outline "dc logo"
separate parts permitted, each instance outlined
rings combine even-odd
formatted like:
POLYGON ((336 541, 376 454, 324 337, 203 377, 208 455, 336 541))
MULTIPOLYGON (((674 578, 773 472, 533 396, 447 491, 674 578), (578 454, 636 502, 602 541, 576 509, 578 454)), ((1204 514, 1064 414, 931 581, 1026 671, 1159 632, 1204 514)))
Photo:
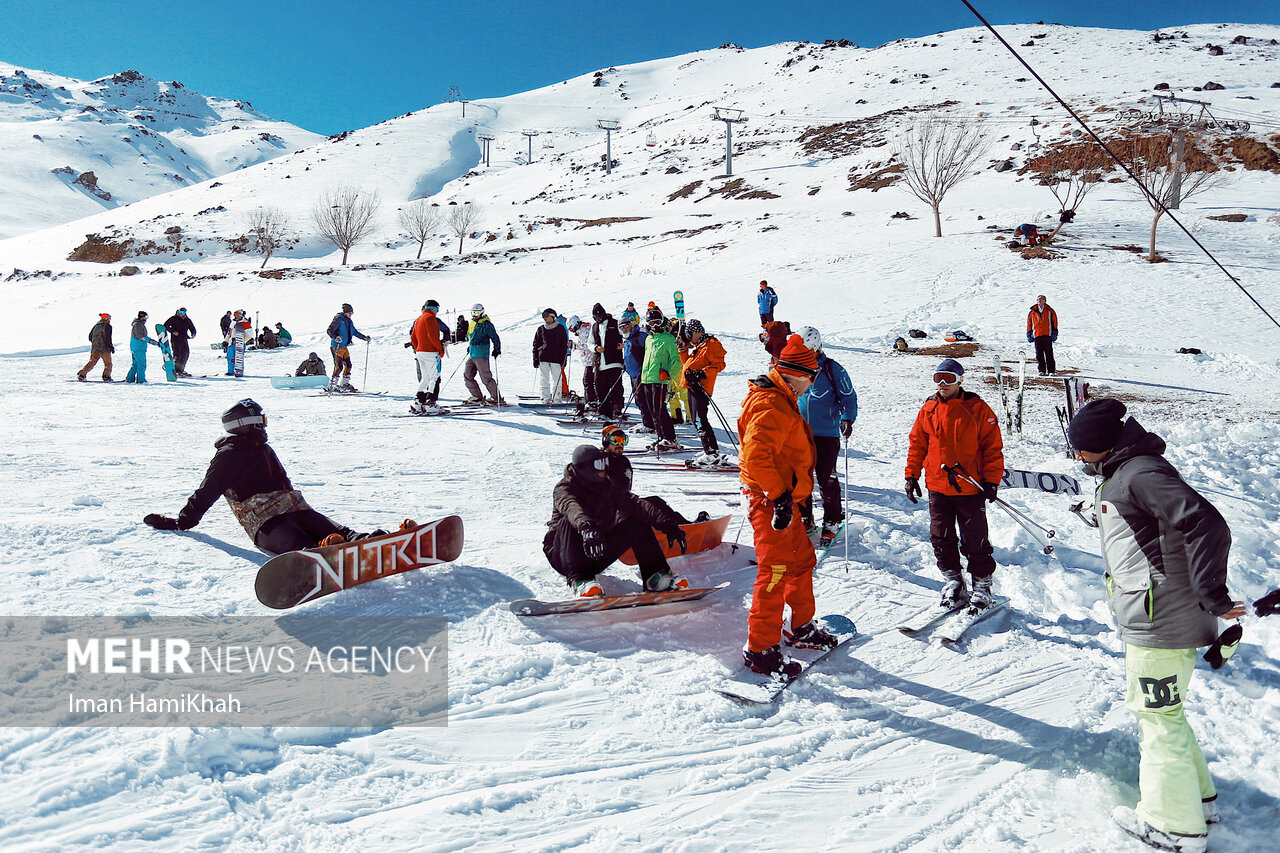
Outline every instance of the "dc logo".
POLYGON ((1181 701, 1176 684, 1177 676, 1173 676, 1163 679, 1139 678, 1139 683, 1143 692, 1145 701, 1145 708, 1154 709, 1177 706, 1181 701))

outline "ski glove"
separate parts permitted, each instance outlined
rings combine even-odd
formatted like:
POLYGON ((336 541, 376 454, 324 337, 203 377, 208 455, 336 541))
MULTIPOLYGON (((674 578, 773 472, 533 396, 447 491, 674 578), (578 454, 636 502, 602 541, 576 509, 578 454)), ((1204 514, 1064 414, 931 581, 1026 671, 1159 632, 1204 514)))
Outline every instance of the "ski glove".
POLYGON ((918 498, 922 496, 922 492, 920 488, 918 478, 910 477, 905 479, 905 484, 904 491, 909 500, 914 504, 918 503, 918 498))
POLYGON ((982 483, 983 496, 987 502, 993 502, 997 500, 998 492, 998 488, 997 484, 991 483, 982 483))
POLYGON ((177 520, 171 517, 161 515, 152 513, 145 516, 143 522, 158 530, 173 531, 179 529, 177 520))
POLYGON ((791 490, 787 489, 773 501, 774 511, 772 526, 774 530, 786 530, 792 522, 794 509, 791 490))
POLYGON ((1034 343, 1034 339, 1031 330, 1026 333, 1027 343, 1034 343))
POLYGON ((667 540, 668 547, 673 547, 678 543, 681 554, 687 554, 687 536, 685 532, 677 526, 665 532, 667 540))
POLYGON ((704 371, 695 369, 685 371, 685 375, 686 381, 696 383, 700 385, 705 380, 706 376, 704 371))
POLYGON ((533 356, 533 365, 535 369, 540 367, 540 362, 537 356, 533 356))
POLYGON ((853 423, 851 420, 843 419, 840 421, 839 428, 840 434, 847 440, 851 435, 853 427, 853 423))
POLYGON ((592 560, 599 560, 604 557, 606 550, 606 541, 603 535, 594 526, 587 524, 582 527, 581 532, 585 555, 592 560))
POLYGON ((492 355, 495 359, 501 355, 501 351, 499 350, 495 350, 492 355))
POLYGON ((1055 330, 1051 335, 1051 342, 1056 342, 1056 341, 1058 337, 1058 334, 1055 330))
POLYGON ((1280 613, 1280 589, 1276 589, 1254 602, 1254 608, 1258 617, 1280 613))

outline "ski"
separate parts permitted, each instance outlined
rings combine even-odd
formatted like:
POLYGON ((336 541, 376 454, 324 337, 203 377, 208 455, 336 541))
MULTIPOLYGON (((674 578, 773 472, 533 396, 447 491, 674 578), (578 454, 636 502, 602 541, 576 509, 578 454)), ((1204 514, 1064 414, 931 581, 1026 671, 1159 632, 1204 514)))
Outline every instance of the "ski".
POLYGON ((388 392, 380 391, 373 392, 363 391, 354 391, 335 389, 330 389, 326 387, 319 389, 321 393, 308 395, 312 397, 330 397, 353 396, 364 396, 368 397, 381 396, 385 396, 388 392))
POLYGON ((959 645, 968 630, 978 623, 1001 609, 1008 603, 1008 599, 1003 597, 996 597, 992 604, 985 608, 979 609, 971 607, 966 608, 949 619, 935 632, 942 644, 951 647, 959 645))
POLYGON ((1016 399, 1015 424, 1015 430, 1020 439, 1022 436, 1024 396, 1027 357, 1025 351, 1019 351, 1020 360, 1017 392, 1016 399))
POLYGON ((615 609, 658 605, 699 600, 730 585, 728 581, 714 587, 653 592, 643 592, 610 596, 599 596, 547 602, 535 599, 526 599, 514 601, 509 604, 510 611, 521 616, 540 616, 603 611, 615 609))
POLYGON ((463 416, 483 413, 482 410, 460 409, 455 409, 440 407, 434 410, 429 410, 422 413, 401 413, 392 415, 391 417, 398 418, 424 418, 450 416, 463 416))
POLYGON ((901 623, 897 627, 900 632, 908 636, 917 636, 927 631, 943 620, 962 609, 965 605, 949 608, 938 605, 933 605, 901 623))
POLYGON ((551 411, 555 411, 563 409, 575 409, 582 404, 578 401, 546 402, 526 402, 522 401, 515 404, 521 408, 542 412, 551 411))
POLYGON ((673 293, 673 303, 675 308, 676 320, 682 323, 685 319, 685 308, 683 292, 678 290, 673 293))
POLYGON ((724 467, 706 468, 694 467, 682 462, 666 462, 658 460, 648 460, 642 459, 633 463, 633 467, 643 470, 682 470, 709 473, 739 473, 740 469, 737 465, 724 467))
POLYGON ((260 603, 274 609, 284 609, 376 579, 454 560, 461 554, 464 540, 463 520, 458 516, 449 516, 411 529, 399 531, 352 542, 281 554, 268 561, 259 569, 255 581, 255 592, 260 603))
POLYGON ((835 647, 825 650, 791 649, 791 658, 804 666, 797 675, 789 679, 768 676, 754 672, 744 666, 726 679, 715 692, 744 704, 769 704, 777 700, 790 686, 803 677, 815 666, 841 648, 847 648, 869 640, 869 636, 859 635, 853 622, 843 615, 828 615, 818 619, 830 633, 837 635, 840 641, 835 647))
POLYGON ((993 362, 995 381, 999 392, 1001 403, 1005 418, 1007 432, 1012 432, 1012 417, 1008 395, 1003 377, 1001 364, 999 354, 993 356, 993 362))
POLYGON ((815 550, 821 549, 816 560, 815 568, 822 563, 845 531, 848 520, 841 522, 840 526, 830 541, 822 546, 821 539, 815 547, 815 550))
POLYGON ((624 415, 622 418, 615 419, 595 418, 586 418, 563 420, 557 420, 556 423, 561 426, 583 426, 588 425, 603 426, 609 424, 617 424, 625 426, 629 421, 624 415))
POLYGON ((680 488, 677 490, 684 494, 690 496, 733 496, 742 494, 740 489, 700 489, 680 488))
POLYGON ((675 449, 659 450, 647 450, 625 451, 623 455, 630 458, 639 457, 659 457, 669 455, 675 455, 701 452, 702 447, 691 447, 683 446, 675 449))

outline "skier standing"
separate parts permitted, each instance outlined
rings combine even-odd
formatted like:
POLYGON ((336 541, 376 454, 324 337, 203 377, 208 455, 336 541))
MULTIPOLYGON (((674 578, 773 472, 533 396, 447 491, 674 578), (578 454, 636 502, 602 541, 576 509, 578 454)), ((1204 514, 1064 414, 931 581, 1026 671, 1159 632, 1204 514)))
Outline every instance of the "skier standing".
POLYGON ((501 342, 495 327, 486 314, 482 304, 476 303, 471 310, 472 318, 468 334, 469 347, 467 363, 463 373, 464 382, 470 396, 464 403, 473 404, 479 403, 496 406, 505 404, 500 395, 498 386, 493 376, 490 364, 490 349, 492 344, 492 357, 496 359, 501 355, 501 342), (491 397, 485 400, 475 378, 478 373, 491 397))
POLYGON ((790 333, 788 324, 781 321, 771 321, 764 326, 764 330, 759 337, 771 358, 771 363, 777 359, 786 343, 790 333))
POLYGON ((439 302, 429 298, 423 305, 422 310, 411 331, 411 342, 417 361, 420 381, 415 400, 409 407, 412 414, 424 414, 430 409, 437 409, 438 386, 441 370, 442 359, 447 353, 448 330, 438 322, 439 302))
POLYGON ((224 342, 228 365, 227 376, 243 377, 244 356, 246 343, 246 331, 251 328, 251 324, 246 318, 246 313, 242 310, 236 310, 232 318, 224 342))
POLYGON ((577 315, 573 315, 568 322, 567 330, 572 337, 573 343, 583 367, 583 394, 584 408, 598 409, 599 403, 596 393, 595 372, 596 356, 590 343, 590 325, 582 321, 577 315))
POLYGON ((333 363, 333 372, 329 386, 330 390, 341 390, 352 393, 357 390, 350 382, 352 367, 349 348, 352 341, 355 337, 371 343, 372 338, 363 334, 356 329, 352 320, 353 308, 349 303, 343 303, 340 312, 334 316, 327 330, 330 337, 330 346, 333 363))
POLYGON ((1088 402, 1069 424, 1069 438, 1087 473, 1104 478, 1095 497, 1109 608, 1125 647, 1126 707, 1136 716, 1140 736, 1139 801, 1135 809, 1116 807, 1112 816, 1121 827, 1151 846, 1161 850, 1205 851, 1209 821, 1217 822, 1216 789, 1196 738, 1187 722, 1183 703, 1196 662, 1197 647, 1213 644, 1218 636, 1218 619, 1238 619, 1247 612, 1243 602, 1233 600, 1226 582, 1231 533, 1222 515, 1186 482, 1163 456, 1167 444, 1126 414, 1125 404, 1112 398, 1088 402))
POLYGON ((87 375, 100 359, 103 364, 102 382, 111 382, 112 355, 115 351, 112 339, 112 328, 110 322, 110 313, 100 313, 100 319, 91 329, 88 337, 91 344, 91 352, 89 361, 77 374, 77 378, 81 381, 85 381, 87 375))
POLYGON ((744 664, 754 672, 790 678, 802 671, 799 663, 787 659, 780 647, 785 607, 791 608, 791 645, 813 648, 833 648, 838 640, 814 623, 813 573, 817 557, 794 505, 809 496, 813 485, 814 451, 810 432, 799 412, 797 399, 812 383, 817 371, 817 359, 798 335, 792 335, 770 373, 751 380, 738 422, 740 449, 741 480, 747 500, 758 566, 748 621, 748 641, 743 650, 744 664))
POLYGON ((181 378, 189 378, 190 374, 185 369, 190 355, 189 340, 196 338, 196 328, 188 316, 185 308, 180 307, 164 324, 165 331, 169 332, 176 375, 181 378))
MULTIPOLYGON (((196 526, 218 497, 224 497, 236 518, 257 547, 273 554, 357 540, 385 534, 383 530, 360 534, 336 523, 312 509, 292 485, 277 455, 268 443, 265 414, 259 404, 246 397, 222 413, 222 426, 228 434, 215 442, 216 451, 202 482, 175 518, 149 513, 143 521, 157 530, 187 530, 196 526)), ((411 529, 417 526, 407 518, 400 529, 411 529)))
MULTIPOLYGON (((825 355, 821 336, 816 328, 807 325, 798 332, 806 344, 815 351, 819 369, 814 383, 799 399, 798 404, 802 415, 812 431, 815 446, 817 483, 822 497, 824 515, 819 542, 824 546, 834 539, 844 518, 840 484, 835 470, 840 451, 841 437, 848 440, 857 417, 857 396, 847 372, 842 366, 825 355)), ((802 517, 808 531, 815 531, 812 494, 801 506, 802 517)))
POLYGON ((1058 319, 1055 310, 1048 305, 1045 295, 1039 295, 1035 304, 1031 306, 1028 314, 1026 335, 1028 343, 1034 343, 1039 375, 1050 375, 1056 373, 1056 366, 1053 350, 1053 344, 1058 338, 1058 319))
POLYGON ((547 308, 542 313, 543 322, 535 332, 532 349, 534 367, 539 371, 539 393, 543 403, 559 402, 562 398, 562 388, 561 379, 569 354, 569 340, 567 331, 557 320, 557 314, 554 308, 547 308))
POLYGON ((222 336, 225 340, 228 336, 233 319, 233 312, 229 309, 220 320, 220 328, 222 336))
POLYGON ((655 527, 662 531, 671 543, 679 543, 683 553, 686 536, 671 513, 632 494, 628 486, 609 476, 605 451, 590 445, 582 445, 576 449, 563 477, 553 490, 553 511, 543 543, 543 551, 552 567, 567 579, 578 596, 599 596, 605 594, 595 578, 628 549, 634 550, 645 591, 659 591, 688 588, 688 580, 674 576, 653 532, 655 527))
POLYGON ((909 449, 905 471, 905 493, 913 505, 921 495, 919 477, 923 466, 929 498, 931 544, 945 581, 941 598, 941 607, 959 607, 966 603, 980 610, 993 604, 992 577, 996 567, 989 538, 985 503, 996 499, 998 486, 1004 472, 1003 446, 998 420, 991 409, 979 396, 962 388, 964 369, 956 360, 948 358, 941 362, 933 376, 938 391, 923 404, 909 433, 909 449), (972 593, 967 589, 961 572, 960 553, 965 555, 972 580, 972 593), (981 490, 959 475, 943 469, 960 466, 965 473, 982 484, 981 490))
POLYGON ((659 309, 649 310, 647 322, 649 332, 646 342, 644 361, 642 366, 640 394, 645 396, 645 404, 649 409, 657 436, 648 449, 663 450, 673 450, 679 447, 671 418, 666 406, 667 384, 671 378, 679 373, 680 363, 675 339, 667 330, 667 322, 659 309))
POLYGON ((645 354, 646 332, 636 323, 621 323, 619 327, 623 340, 623 361, 630 385, 630 396, 635 399, 643 423, 632 431, 637 434, 654 433, 654 423, 648 408, 645 396, 639 393, 641 382, 641 372, 645 354))
POLYGON ((593 323, 591 327, 591 344, 596 365, 595 374, 596 398, 598 402, 600 416, 612 420, 621 416, 624 403, 621 381, 623 373, 622 339, 614 318, 608 314, 599 302, 593 306, 593 323))
POLYGON ((139 311, 136 319, 132 322, 131 331, 130 347, 132 359, 131 367, 126 376, 125 382, 129 383, 146 384, 146 352, 148 344, 159 346, 159 342, 149 336, 146 321, 149 315, 144 311, 139 311))
POLYGON ((690 418, 697 426, 704 451, 689 462, 690 466, 711 468, 731 464, 730 458, 719 452, 717 440, 709 418, 709 409, 717 375, 725 368, 725 349, 718 339, 706 333, 703 325, 698 319, 686 320, 685 327, 688 338, 688 356, 683 365, 683 382, 686 389, 690 408, 690 418))
POLYGON ((764 279, 759 284, 759 291, 757 295, 758 310, 762 327, 774 321, 774 309, 778 301, 776 293, 764 279))
POLYGON ((453 342, 459 343, 463 343, 467 342, 470 326, 469 322, 465 315, 459 315, 455 323, 453 342))

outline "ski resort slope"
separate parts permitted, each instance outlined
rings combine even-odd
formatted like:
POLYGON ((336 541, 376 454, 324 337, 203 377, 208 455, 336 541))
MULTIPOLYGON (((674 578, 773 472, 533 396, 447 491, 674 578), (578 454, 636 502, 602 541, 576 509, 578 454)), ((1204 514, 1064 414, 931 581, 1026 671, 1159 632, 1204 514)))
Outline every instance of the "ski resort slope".
MULTIPOLYGON (((221 501, 188 533, 160 533, 140 523, 146 512, 174 514, 201 480, 226 407, 249 395, 265 407, 272 444, 309 504, 358 530, 460 513, 468 541, 459 561, 364 585, 307 606, 380 624, 428 611, 449 617, 449 727, 432 729, 0 729, 0 847, 6 850, 611 850, 1054 851, 1132 851, 1108 814, 1137 798, 1137 732, 1123 704, 1123 658, 1104 599, 1097 534, 1069 511, 1074 498, 1018 489, 1003 496, 1059 532, 1050 557, 1004 514, 990 512, 997 590, 1011 601, 953 650, 901 635, 894 626, 935 601, 941 586, 928 539, 927 509, 901 494, 907 434, 940 356, 891 352, 894 338, 918 327, 926 347, 963 328, 982 345, 966 364, 966 386, 995 403, 991 358, 1016 366, 1029 304, 1043 291, 1061 318, 1057 359, 1169 442, 1168 458, 1232 525, 1231 592, 1251 600, 1280 585, 1279 331, 1186 240, 1161 224, 1162 265, 1110 246, 1144 243, 1150 212, 1120 185, 1101 185, 1065 232, 1061 261, 1026 261, 1002 245, 1014 225, 1057 214, 1046 190, 989 168, 946 197, 942 239, 917 201, 895 189, 848 191, 850 170, 865 174, 884 151, 804 156, 782 108, 839 118, 903 106, 901 74, 924 73, 925 103, 982 101, 994 112, 1042 100, 976 29, 865 50, 808 46, 714 51, 618 69, 490 104, 468 104, 470 131, 567 128, 523 166, 524 136, 480 168, 457 104, 440 105, 265 164, 92 218, 0 242, 10 312, 0 386, 7 407, 0 470, 12 487, 0 515, 8 542, 3 613, 225 616, 262 612, 252 590, 260 554, 221 501), (529 345, 542 307, 587 317, 595 300, 613 311, 654 300, 670 313, 674 289, 729 352, 715 400, 732 426, 749 379, 766 369, 753 296, 762 277, 779 290, 778 318, 818 327, 854 381, 861 409, 841 472, 851 522, 815 578, 819 612, 849 615, 867 640, 834 656, 767 708, 741 707, 713 690, 739 663, 755 569, 731 474, 636 469, 636 493, 661 495, 686 514, 733 512, 729 546, 675 563, 697 585, 731 584, 699 604, 526 620, 509 613, 508 601, 569 595, 539 551, 552 491, 576 445, 598 438, 516 407, 460 418, 402 419, 416 387, 406 333, 426 297, 440 300, 446 320, 482 301, 504 340, 496 376, 508 401, 533 388, 529 345), (346 267, 313 237, 269 263, 283 279, 258 278, 259 259, 233 254, 216 240, 258 203, 285 206, 300 220, 322 188, 344 180, 380 191, 386 222, 346 267), (127 370, 128 321, 143 308, 159 323, 181 304, 197 325, 188 382, 167 384, 153 348, 145 386, 73 381, 87 356, 84 337, 100 310, 114 315, 117 381, 127 370), (327 397, 269 387, 314 349, 328 361, 325 325, 344 300, 373 344, 352 349, 355 384, 382 396, 327 397), (415 246, 395 234, 393 206, 439 180, 438 200, 484 204, 489 242, 441 233, 414 266, 415 246), (182 255, 131 259, 142 274, 64 259, 91 232, 155 239, 172 223, 205 241, 182 255), (215 322, 230 307, 290 328, 297 347, 248 355, 244 379, 227 379, 215 322), (726 198, 717 166, 724 141, 700 104, 724 97, 746 109, 771 108, 735 131, 735 176, 777 198, 726 198), (595 166, 604 150, 594 124, 600 102, 671 117, 655 153, 642 132, 615 135, 612 183, 595 166), (811 71, 809 53, 843 56, 839 69, 811 71), (688 198, 668 196, 701 179, 688 198)), ((1248 618, 1242 647, 1222 672, 1200 665, 1185 702, 1219 789, 1224 822, 1210 832, 1214 852, 1272 850, 1280 808, 1280 620, 1248 618)), ((1244 27, 1188 27, 1191 38, 1165 49, 1141 33, 1030 26, 1009 28, 1070 96, 1119 103, 1158 81, 1201 86, 1210 58, 1190 45, 1225 43, 1244 27), (1115 58, 1095 77, 1099 52, 1115 58)), ((1188 202, 1178 214, 1274 313, 1280 302, 1275 174, 1240 170, 1222 190, 1188 202), (1207 219, 1240 211, 1243 223, 1207 219)), ((1005 435, 1008 466, 1086 478, 1067 456, 1054 408, 1064 402, 1061 384, 1029 383, 1023 436, 1005 435)), ((1280 29, 1249 27, 1265 44, 1212 70, 1270 123, 1280 103, 1251 60, 1280 29)), ((465 397, 456 348, 444 363, 444 401, 465 397)), ((618 564, 602 580, 608 592, 637 591, 638 578, 618 564)), ((1009 125, 1002 146, 1032 139, 1027 117, 1009 125)))

